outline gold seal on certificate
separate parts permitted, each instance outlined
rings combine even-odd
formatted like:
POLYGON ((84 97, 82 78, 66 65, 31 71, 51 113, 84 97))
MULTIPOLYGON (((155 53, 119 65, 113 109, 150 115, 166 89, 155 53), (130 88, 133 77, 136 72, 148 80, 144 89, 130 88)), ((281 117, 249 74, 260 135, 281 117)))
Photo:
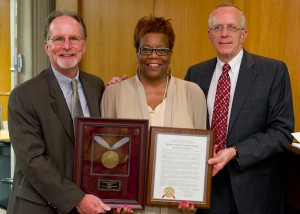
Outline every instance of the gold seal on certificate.
POLYGON ((164 190, 164 192, 163 199, 164 197, 169 198, 175 198, 175 190, 171 187, 166 187, 164 190))
POLYGON ((117 153, 113 151, 106 151, 102 156, 102 163, 104 167, 109 168, 114 168, 118 165, 119 161, 119 157, 117 153))

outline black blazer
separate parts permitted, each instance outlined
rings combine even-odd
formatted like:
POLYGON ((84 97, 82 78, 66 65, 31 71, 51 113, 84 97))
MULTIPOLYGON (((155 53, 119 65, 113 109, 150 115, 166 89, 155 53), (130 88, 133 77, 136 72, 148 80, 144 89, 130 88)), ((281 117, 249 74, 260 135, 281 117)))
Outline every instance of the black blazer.
MULTIPOLYGON (((288 71, 286 66, 283 62, 276 60, 251 54, 244 50, 238 78, 233 100, 232 108, 229 122, 227 138, 227 146, 236 145, 239 155, 239 164, 233 160, 228 165, 234 198, 240 213, 272 214, 279 213, 279 205, 276 203, 282 195, 281 188, 281 178, 280 167, 282 162, 281 153, 285 150, 285 146, 291 142, 293 138, 290 133, 294 130, 294 119, 291 86, 288 71)), ((192 66, 188 70, 185 79, 194 82, 199 85, 207 97, 207 95, 216 64, 217 59, 215 58, 192 66)))
MULTIPOLYGON (((62 91, 50 67, 39 74, 39 75, 15 88, 12 92, 9 99, 9 106, 8 119, 11 141, 16 157, 16 162, 13 186, 7 213, 57 213, 67 213, 71 211, 84 196, 84 192, 77 187, 72 181, 74 152, 74 131, 71 116, 62 91)), ((105 87, 103 81, 97 77, 87 73, 80 71, 79 76, 89 108, 90 113, 92 117, 100 117, 100 101, 105 87)))

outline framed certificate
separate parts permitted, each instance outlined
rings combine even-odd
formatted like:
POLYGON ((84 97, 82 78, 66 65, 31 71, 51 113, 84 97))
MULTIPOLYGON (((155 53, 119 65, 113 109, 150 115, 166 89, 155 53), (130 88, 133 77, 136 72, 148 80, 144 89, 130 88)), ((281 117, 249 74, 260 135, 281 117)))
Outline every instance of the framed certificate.
POLYGON ((120 205, 128 204, 134 209, 143 209, 145 204, 145 194, 146 168, 148 137, 148 120, 115 119, 91 118, 78 118, 76 129, 75 158, 74 181, 81 189, 87 193, 96 195, 105 203, 114 208, 120 205))
POLYGON ((148 172, 147 193, 147 204, 159 205, 176 206, 183 200, 187 200, 190 202, 194 203, 195 207, 209 208, 210 204, 212 170, 212 166, 207 163, 207 161, 213 154, 213 142, 214 138, 213 131, 209 130, 175 128, 159 127, 150 127, 150 146, 148 172))

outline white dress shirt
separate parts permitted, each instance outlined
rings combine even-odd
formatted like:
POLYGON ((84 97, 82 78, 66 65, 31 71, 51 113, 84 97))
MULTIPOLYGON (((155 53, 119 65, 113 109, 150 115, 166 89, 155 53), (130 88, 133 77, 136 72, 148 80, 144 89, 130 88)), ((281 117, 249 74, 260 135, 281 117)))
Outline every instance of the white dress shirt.
MULTIPOLYGON (((207 97, 207 104, 209 117, 210 127, 211 125, 212 117, 213 113, 215 98, 218 81, 222 73, 222 68, 225 63, 223 62, 218 58, 217 57, 217 62, 215 70, 212 79, 209 89, 207 97)), ((232 104, 233 99, 237 81, 241 63, 243 55, 243 50, 242 50, 227 64, 229 64, 231 68, 229 72, 231 86, 230 93, 230 100, 228 114, 228 120, 227 125, 228 127, 229 122, 232 104)))

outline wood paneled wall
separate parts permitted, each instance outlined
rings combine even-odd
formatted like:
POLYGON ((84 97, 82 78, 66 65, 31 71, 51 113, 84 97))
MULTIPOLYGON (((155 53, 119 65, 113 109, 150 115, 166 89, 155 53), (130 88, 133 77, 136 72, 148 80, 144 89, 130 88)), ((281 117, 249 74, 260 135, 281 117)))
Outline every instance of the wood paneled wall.
POLYGON ((3 107, 3 111, 2 118, 3 120, 7 120, 7 113, 8 95, 10 91, 11 87, 10 72, 10 21, 10 1, 6 0, 0 0, 0 13, 2 17, 8 17, 6 18, 1 18, 0 21, 0 103, 3 107))
POLYGON ((153 13, 153 1, 145 0, 124 0, 120 1, 112 0, 93 1, 81 1, 80 9, 82 9, 81 13, 86 23, 88 34, 86 54, 81 64, 82 69, 101 76, 106 83, 109 80, 114 76, 126 73, 130 75, 135 74, 137 65, 136 55, 133 43, 133 33, 136 22, 140 17, 153 13))
MULTIPOLYGON (((81 14, 87 26, 88 32, 87 47, 86 54, 81 64, 82 69, 101 77, 106 83, 114 76, 119 76, 125 73, 132 77, 136 72, 136 55, 133 46, 133 31, 136 23, 140 17, 152 14, 171 19, 176 35, 173 58, 171 64, 172 74, 180 78, 184 77, 187 70, 190 65, 209 59, 215 56, 215 52, 207 37, 208 15, 222 0, 123 0, 77 0, 78 8, 78 13, 81 14)), ((290 0, 253 0, 249 1, 245 0, 229 0, 228 2, 235 4, 243 10, 246 16, 247 22, 248 36, 244 48, 250 52, 261 55, 278 59, 284 61, 288 66, 292 84, 294 106, 296 123, 295 131, 300 131, 300 114, 299 110, 300 104, 300 64, 296 62, 300 59, 300 46, 298 36, 300 32, 300 1, 290 0)), ((58 0, 60 2, 69 0, 58 0)), ((57 8, 60 9, 69 9, 67 8, 57 8)))

